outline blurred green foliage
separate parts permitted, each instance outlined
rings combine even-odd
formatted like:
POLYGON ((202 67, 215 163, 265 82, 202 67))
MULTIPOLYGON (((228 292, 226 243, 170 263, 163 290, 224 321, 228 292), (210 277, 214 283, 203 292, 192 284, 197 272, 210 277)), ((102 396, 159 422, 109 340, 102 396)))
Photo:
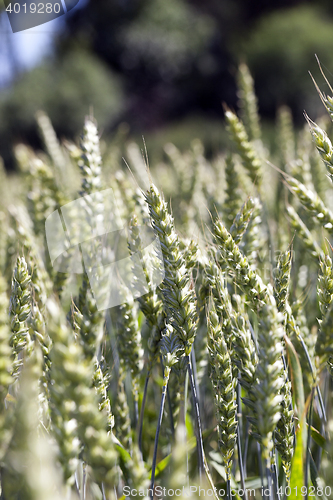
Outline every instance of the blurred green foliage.
POLYGON ((287 104, 292 110, 296 125, 303 124, 303 108, 314 118, 319 108, 308 71, 320 82, 320 74, 315 58, 315 53, 328 71, 333 69, 333 6, 326 0, 313 1, 291 0, 248 2, 244 0, 169 0, 134 0, 130 1, 89 0, 79 9, 74 9, 62 19, 66 23, 56 40, 54 57, 28 73, 19 76, 11 88, 0 91, 0 154, 10 167, 12 143, 23 140, 35 147, 40 147, 34 115, 38 109, 46 110, 59 136, 73 137, 78 134, 84 116, 89 113, 90 107, 106 134, 112 132, 120 122, 128 123, 130 136, 155 137, 173 129, 172 136, 178 135, 181 150, 189 147, 188 137, 192 137, 192 116, 208 126, 198 127, 198 135, 203 141, 207 149, 211 150, 211 130, 214 124, 223 121, 223 101, 236 110, 237 98, 235 79, 236 69, 240 60, 245 60, 255 78, 261 116, 266 120, 272 120, 280 104, 287 104))
POLYGON ((119 115, 124 107, 124 100, 121 86, 118 79, 105 64, 92 55, 79 49, 68 52, 62 59, 49 60, 31 71, 23 74, 16 82, 12 88, 3 92, 0 98, 0 134, 3 154, 9 154, 9 149, 17 139, 34 141, 36 130, 35 113, 41 109, 49 114, 56 129, 62 133, 71 136, 80 130, 80 125, 91 109, 103 128, 119 115))
POLYGON ((201 14, 184 0, 170 0, 166 2, 162 0, 149 0, 144 5, 137 18, 120 30, 120 39, 124 45, 124 57, 128 66, 136 66, 144 61, 148 66, 156 66, 164 78, 170 78, 175 75, 186 73, 193 62, 205 55, 210 40, 215 29, 215 24, 212 18, 201 14))
POLYGON ((267 112, 271 113, 275 111, 277 103, 287 104, 293 109, 296 115, 301 115, 306 103, 306 107, 309 112, 315 112, 319 103, 313 90, 313 84, 308 72, 313 72, 317 76, 319 72, 315 57, 315 53, 328 69, 333 69, 333 22, 324 9, 319 6, 302 5, 295 8, 276 11, 262 17, 248 35, 239 43, 235 43, 235 57, 241 52, 248 62, 257 83, 257 89, 261 106, 267 112))

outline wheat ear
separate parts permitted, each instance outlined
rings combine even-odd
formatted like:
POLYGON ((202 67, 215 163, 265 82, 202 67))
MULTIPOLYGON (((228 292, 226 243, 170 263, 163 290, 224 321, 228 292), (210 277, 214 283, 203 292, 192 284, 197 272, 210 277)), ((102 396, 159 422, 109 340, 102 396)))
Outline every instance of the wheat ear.
POLYGON ((31 313, 31 277, 29 273, 27 263, 24 257, 19 256, 17 259, 16 265, 13 276, 11 290, 9 315, 10 315, 11 334, 10 343, 12 347, 14 359, 13 364, 13 376, 17 378, 23 363, 23 355, 25 350, 30 347, 31 341, 27 321, 31 313))
POLYGON ((239 105, 243 122, 249 137, 251 141, 260 139, 261 134, 258 110, 257 100, 254 89, 254 82, 248 67, 245 63, 239 64, 237 78, 239 105))
POLYGON ((225 113, 225 117, 229 133, 232 140, 236 146, 244 167, 247 171, 252 183, 260 187, 262 179, 262 167, 261 162, 252 144, 249 139, 243 124, 239 119, 236 114, 228 110, 225 113))
POLYGON ((315 220, 331 233, 333 230, 333 213, 327 208, 323 202, 319 197, 317 193, 309 189, 303 184, 296 179, 288 176, 286 180, 293 193, 294 193, 301 203, 306 210, 315 218, 315 220))
POLYGON ((218 443, 220 452, 222 456, 223 464, 226 468, 227 480, 230 480, 231 474, 232 463, 237 434, 237 423, 236 380, 233 375, 231 359, 229 353, 223 334, 220 322, 213 305, 211 305, 208 317, 208 344, 209 356, 211 367, 211 378, 215 396, 214 400, 217 418, 219 439, 218 443))
POLYGON ((297 235, 300 239, 304 245, 307 250, 309 251, 310 255, 316 259, 320 258, 323 253, 320 247, 314 238, 312 234, 306 225, 302 220, 294 208, 290 204, 287 207, 287 213, 288 213, 291 226, 296 232, 297 235))
POLYGON ((229 229, 233 221, 237 215, 241 206, 241 198, 239 173, 237 172, 235 158, 230 154, 228 154, 225 159, 225 180, 226 184, 225 191, 225 199, 223 205, 223 211, 224 219, 229 229))
POLYGON ((6 292, 6 283, 2 276, 0 276, 0 460, 3 457, 8 446, 11 434, 9 422, 10 411, 6 410, 5 399, 7 395, 9 387, 13 381, 12 372, 11 349, 9 344, 10 334, 7 312, 8 302, 6 292))

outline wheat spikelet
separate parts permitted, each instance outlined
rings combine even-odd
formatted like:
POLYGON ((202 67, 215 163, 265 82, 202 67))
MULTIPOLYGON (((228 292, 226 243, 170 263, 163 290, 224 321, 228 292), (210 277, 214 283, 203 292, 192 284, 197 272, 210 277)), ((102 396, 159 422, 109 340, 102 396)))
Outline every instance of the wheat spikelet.
POLYGON ((246 256, 253 269, 256 269, 259 263, 260 253, 261 250, 264 249, 267 242, 265 236, 263 232, 262 223, 262 205, 258 197, 253 199, 254 207, 247 228, 243 236, 239 246, 242 251, 246 256))
POLYGON ((102 186, 101 181, 101 155, 99 145, 99 138, 96 124, 92 118, 86 118, 81 142, 81 157, 77 164, 80 167, 82 174, 81 195, 90 195, 90 194, 100 190, 102 186))
POLYGON ((134 400, 137 402, 139 395, 139 377, 143 367, 143 351, 141 343, 141 334, 138 322, 138 311, 133 299, 128 295, 125 302, 119 307, 119 316, 117 324, 117 343, 120 361, 123 366, 124 372, 129 371, 131 375, 134 400))
POLYGON ((120 364, 117 385, 117 396, 115 402, 114 408, 115 426, 115 430, 116 434, 121 442, 128 450, 132 450, 132 434, 130 414, 124 382, 125 374, 122 364, 120 364))
MULTIPOLYGON (((51 375, 54 381, 52 388, 54 396, 54 411, 62 409, 63 414, 62 421, 62 433, 66 422, 71 422, 72 427, 71 437, 73 442, 67 451, 71 453, 71 458, 75 460, 75 450, 79 450, 79 444, 76 440, 76 434, 84 446, 83 457, 90 468, 95 481, 101 485, 103 483, 107 495, 111 494, 116 480, 117 472, 116 465, 117 455, 112 443, 110 434, 107 432, 108 420, 104 412, 99 411, 99 401, 95 389, 90 385, 93 378, 93 366, 89 359, 85 359, 80 344, 75 342, 63 319, 58 307, 54 301, 49 301, 48 306, 50 335, 53 343, 51 358, 53 368, 51 375)), ((58 442, 62 446, 59 438, 58 442)))
POLYGON ((287 370, 285 368, 284 373, 284 383, 281 389, 282 402, 281 403, 281 417, 277 424, 274 434, 275 445, 281 457, 284 470, 286 476, 287 484, 290 482, 291 469, 291 465, 294 452, 294 435, 293 431, 294 421, 294 413, 292 409, 292 404, 291 383, 289 379, 287 370))
POLYGON ((230 349, 233 335, 234 334, 232 322, 233 316, 233 312, 229 293, 226 284, 226 279, 218 265, 215 264, 211 259, 205 267, 205 273, 203 286, 208 289, 207 291, 203 290, 205 295, 206 308, 211 295, 214 304, 214 308, 221 322, 222 327, 225 340, 230 349))
POLYGON ((153 286, 152 275, 153 270, 150 261, 147 256, 143 251, 143 247, 137 218, 133 216, 129 229, 129 249, 132 256, 140 256, 139 263, 136 257, 132 260, 133 264, 132 268, 134 277, 134 282, 133 287, 135 291, 140 290, 144 290, 148 292, 141 296, 137 300, 141 310, 145 315, 150 331, 150 336, 148 342, 149 357, 148 372, 150 372, 158 356, 159 350, 158 346, 161 337, 161 333, 165 326, 165 316, 162 307, 162 302, 153 286), (143 282, 142 276, 146 280, 143 282))
POLYGON ((292 254, 291 250, 289 250, 280 253, 278 260, 276 269, 274 271, 274 294, 277 305, 279 311, 284 313, 286 309, 286 303, 288 299, 290 280, 291 266, 292 258, 292 254))
POLYGON ((267 302, 260 311, 258 332, 259 360, 255 374, 255 380, 251 387, 248 398, 243 399, 252 410, 253 416, 249 418, 254 427, 254 435, 261 442, 263 457, 268 465, 270 454, 273 448, 273 433, 281 415, 281 406, 282 398, 280 391, 283 385, 283 366, 281 358, 282 350, 282 342, 284 331, 282 324, 282 314, 278 313, 275 301, 272 293, 269 293, 267 302))
POLYGON ((230 233, 234 240, 236 244, 239 244, 244 234, 247 229, 256 205, 255 201, 250 197, 243 205, 241 209, 236 216, 230 229, 230 233))
POLYGON ((288 176, 287 182, 290 187, 292 191, 297 197, 302 204, 305 209, 326 229, 331 233, 333 230, 333 213, 327 208, 325 206, 323 202, 319 197, 318 194, 313 191, 308 189, 305 185, 298 181, 294 178, 288 176))
POLYGON ((313 140, 322 160, 325 165, 328 175, 331 181, 333 177, 333 148, 332 144, 325 131, 322 129, 315 123, 308 119, 309 124, 311 133, 313 140))
POLYGON ((242 163, 248 174, 252 182, 260 188, 262 177, 262 171, 261 161, 249 139, 243 124, 233 112, 227 110, 225 113, 225 117, 228 130, 232 140, 235 144, 242 161, 242 163))
POLYGON ((13 381, 12 373, 11 350, 9 343, 10 335, 7 312, 8 302, 6 292, 6 282, 0 274, 0 460, 2 460, 9 442, 11 435, 9 421, 10 411, 6 410, 5 399, 7 395, 9 387, 13 381))
POLYGON ((64 488, 53 460, 53 445, 48 435, 40 432, 38 420, 39 377, 41 373, 40 366, 40 357, 37 350, 29 360, 23 370, 21 382, 21 389, 18 395, 15 411, 14 425, 14 431, 6 459, 6 467, 2 468, 2 494, 9 498, 22 498, 36 500, 47 498, 51 500, 59 500, 70 493, 64 488))
POLYGON ((237 79, 239 103, 239 107, 241 111, 242 120, 251 141, 260 139, 261 134, 259 120, 257 100, 254 90, 254 81, 246 64, 243 63, 239 65, 237 79))
POLYGON ((244 302, 241 296, 237 294, 233 294, 232 297, 233 312, 232 319, 233 332, 232 341, 232 359, 239 371, 239 379, 242 386, 249 390, 253 383, 258 359, 254 342, 246 320, 247 318, 246 312, 244 306, 244 302))
POLYGON ((290 109, 286 106, 282 106, 278 108, 277 123, 277 130, 279 149, 284 170, 289 173, 289 166, 291 162, 295 159, 295 136, 293 124, 292 114, 290 109))
POLYGON ((225 177, 226 183, 225 194, 225 198, 222 209, 225 221, 228 229, 229 229, 238 212, 241 207, 241 201, 240 182, 239 175, 237 171, 234 157, 230 154, 228 154, 225 159, 225 177))
POLYGON ((251 307, 256 311, 262 308, 267 301, 267 289, 259 275, 252 269, 247 259, 241 252, 230 234, 223 225, 221 221, 217 219, 214 224, 214 236, 216 240, 218 248, 216 256, 217 261, 223 265, 227 266, 234 276, 237 284, 247 296, 251 303, 251 307))
POLYGON ((332 261, 328 254, 325 254, 320 261, 320 272, 319 272, 317 289, 319 302, 319 307, 323 318, 324 318, 329 309, 331 303, 333 298, 333 276, 332 261))
POLYGON ((297 235, 301 240, 307 250, 309 251, 310 255, 316 259, 320 258, 323 253, 320 247, 314 238, 312 234, 306 225, 299 216, 295 210, 291 205, 287 205, 287 213, 288 213, 291 226, 296 232, 297 235))
POLYGON ((99 410, 105 413, 108 422, 107 431, 112 431, 114 424, 114 417, 111 410, 111 406, 110 399, 108 395, 108 385, 110 376, 108 372, 104 372, 102 368, 103 359, 99 360, 101 361, 95 360, 95 367, 93 379, 93 385, 97 393, 99 400, 99 410))
POLYGON ((50 118, 43 112, 39 111, 36 115, 37 122, 40 134, 44 143, 45 148, 51 159, 56 168, 62 171, 66 168, 66 161, 54 129, 51 122, 50 118))
POLYGON ((322 368, 333 352, 333 337, 332 333, 333 309, 333 305, 332 302, 323 320, 320 320, 320 324, 317 338, 315 348, 315 353, 319 358, 319 363, 321 368, 322 368))
POLYGON ((6 215, 3 211, 0 211, 0 232, 1 236, 0 245, 0 272, 3 272, 4 270, 5 265, 6 261, 6 255, 7 239, 8 223, 6 215))
POLYGON ((17 378, 23 363, 23 359, 24 351, 30 348, 31 342, 27 321, 31 313, 31 278, 25 258, 18 256, 12 281, 9 312, 10 316, 11 335, 10 344, 12 346, 14 359, 13 362, 13 376, 17 378))

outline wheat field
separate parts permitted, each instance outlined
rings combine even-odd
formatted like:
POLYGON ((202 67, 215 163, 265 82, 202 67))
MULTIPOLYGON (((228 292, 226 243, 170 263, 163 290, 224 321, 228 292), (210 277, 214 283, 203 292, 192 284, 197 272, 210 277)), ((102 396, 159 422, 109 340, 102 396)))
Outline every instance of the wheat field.
POLYGON ((239 114, 225 106, 225 122, 229 140, 228 150, 207 158, 201 141, 195 138, 185 153, 166 143, 159 162, 149 166, 149 150, 134 143, 105 142, 92 116, 86 118, 80 142, 59 141, 47 116, 41 112, 36 117, 45 150, 36 152, 23 143, 14 146, 18 173, 9 176, 1 164, 0 177, 0 498, 4 500, 103 500, 133 498, 192 498, 239 499, 330 498, 333 485, 332 410, 333 340, 333 274, 332 255, 333 211, 333 147, 329 138, 333 107, 333 98, 316 88, 327 114, 315 122, 305 114, 304 128, 296 131, 289 108, 279 108, 272 145, 264 141, 251 74, 243 63, 238 70, 239 114))

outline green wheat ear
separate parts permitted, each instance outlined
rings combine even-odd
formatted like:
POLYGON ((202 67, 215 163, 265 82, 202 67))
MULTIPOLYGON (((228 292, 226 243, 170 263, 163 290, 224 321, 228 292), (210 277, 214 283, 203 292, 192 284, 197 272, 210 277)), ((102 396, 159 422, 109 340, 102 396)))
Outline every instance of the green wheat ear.
POLYGON ((327 208, 316 192, 307 188, 303 183, 292 177, 288 176, 286 180, 291 190, 294 194, 299 200, 307 212, 321 225, 331 233, 333 232, 333 214, 331 210, 327 208))
MULTIPOLYGON (((8 238, 8 222, 6 214, 2 211, 0 209, 0 232, 1 236, 0 245, 0 272, 3 274, 6 261, 6 250, 8 238)), ((0 177, 0 181, 1 183, 1 179, 0 177)))
POLYGON ((333 148, 332 144, 325 131, 319 127, 316 123, 311 120, 306 116, 310 129, 313 140, 321 158, 326 168, 329 177, 332 182, 333 176, 333 148))
POLYGON ((296 148, 295 143, 295 133, 293 123, 292 113, 289 107, 285 106, 281 106, 278 110, 277 119, 277 130, 279 149, 283 166, 283 169, 287 172, 289 172, 291 162, 295 159, 295 152, 296 148))
POLYGON ((45 148, 51 159, 55 167, 61 171, 63 171, 66 167, 66 160, 51 122, 50 118, 42 110, 36 113, 36 118, 40 134, 42 138, 45 148))
POLYGON ((86 118, 81 142, 81 157, 78 162, 78 165, 82 173, 81 195, 88 195, 94 192, 97 192, 101 190, 101 163, 102 161, 99 144, 99 138, 96 124, 92 118, 86 118))
POLYGON ((219 437, 218 444, 220 452, 222 456, 223 464, 226 468, 227 479, 230 480, 231 474, 232 463, 237 435, 237 414, 236 387, 237 379, 233 376, 232 364, 227 345, 224 338, 220 322, 213 305, 211 304, 208 319, 208 346, 211 369, 211 377, 214 393, 214 398, 218 427, 218 433, 219 437))
POLYGON ((69 495, 69 491, 63 487, 59 473, 54 463, 53 450, 54 445, 49 438, 48 433, 41 432, 39 421, 39 410, 38 406, 39 394, 39 378, 41 374, 41 361, 42 357, 37 348, 23 368, 20 382, 21 388, 17 396, 15 415, 13 422, 14 431, 6 459, 6 467, 2 467, 2 494, 9 498, 25 498, 30 499, 47 498, 51 500, 59 500, 69 495))
POLYGON ((329 359, 333 351, 332 335, 333 303, 333 277, 332 260, 327 254, 320 259, 320 270, 318 278, 318 283, 317 290, 318 292, 319 306, 322 316, 319 322, 319 331, 317 337, 315 348, 315 353, 319 358, 320 369, 322 368, 329 359))
POLYGON ((274 295, 276 300, 277 306, 279 311, 284 313, 286 309, 286 303, 288 299, 290 280, 292 254, 291 250, 287 250, 286 252, 282 252, 279 256, 277 266, 274 273, 274 295))
POLYGON ((284 369, 284 383, 281 389, 281 393, 282 398, 281 405, 281 417, 277 424, 274 434, 275 445, 281 457, 284 471, 286 476, 287 484, 290 482, 292 459, 294 454, 294 413, 292 407, 292 398, 291 383, 289 379, 287 369, 284 369))
POLYGON ((276 304, 272 293, 269 293, 267 302, 260 312, 258 331, 259 360, 254 377, 255 379, 249 393, 249 397, 242 400, 251 408, 253 414, 249 419, 254 428, 254 435, 262 443, 262 452, 264 460, 268 465, 270 458, 270 454, 273 449, 273 435, 276 425, 280 419, 281 415, 281 403, 283 398, 280 392, 283 385, 283 367, 281 356, 283 351, 282 342, 284 333, 284 329, 282 325, 283 315, 277 311, 276 304))
POLYGON ((23 364, 23 358, 25 350, 29 348, 31 343, 27 321, 31 313, 31 277, 29 273, 27 263, 24 257, 18 256, 12 281, 9 312, 10 318, 11 336, 10 341, 13 351, 14 360, 13 361, 13 374, 16 379, 23 364))
POLYGON ((254 381, 249 393, 249 397, 244 399, 254 413, 250 420, 255 430, 254 434, 263 446, 263 457, 266 463, 269 464, 269 455, 273 448, 273 433, 280 416, 280 405, 282 397, 278 395, 283 383, 282 375, 283 371, 281 356, 283 350, 282 341, 284 333, 283 324, 283 315, 279 312, 270 286, 265 286, 258 274, 252 270, 247 260, 241 253, 232 237, 218 219, 214 226, 214 233, 218 246, 217 259, 223 263, 233 274, 236 283, 246 294, 252 308, 257 313, 259 322, 258 329, 259 360, 254 377, 254 381))
POLYGON ((310 255, 317 260, 324 254, 311 232, 306 225, 302 220, 294 208, 291 205, 287 206, 287 211, 289 218, 291 226, 296 232, 296 234, 302 242, 306 250, 309 251, 310 255))
POLYGON ((258 186, 259 190, 262 182, 262 163, 249 139, 243 124, 238 118, 236 114, 228 110, 225 113, 225 117, 229 133, 232 140, 236 146, 244 167, 246 170, 253 184, 258 186))
POLYGON ((6 282, 0 274, 0 461, 3 458, 10 440, 11 434, 11 429, 10 421, 11 413, 10 408, 6 408, 5 400, 10 386, 13 382, 12 371, 11 350, 9 342, 10 338, 10 332, 7 313, 8 303, 6 292, 6 282))
POLYGON ((104 365, 105 361, 103 358, 99 361, 95 360, 95 369, 93 379, 93 385, 95 388, 99 401, 99 410, 105 413, 108 422, 107 431, 112 431, 114 424, 114 415, 112 414, 111 405, 110 399, 108 395, 108 386, 110 379, 110 375, 108 371, 104 365))
POLYGON ((230 229, 230 233, 234 240, 236 244, 239 244, 248 226, 250 221, 256 205, 255 201, 250 197, 243 205, 241 209, 237 214, 230 229))
POLYGON ((73 334, 70 330, 57 303, 53 300, 49 300, 47 306, 49 331, 53 344, 51 359, 52 364, 51 375, 53 382, 51 386, 51 392, 52 410, 58 424, 55 430, 55 434, 60 450, 60 458, 64 459, 62 465, 68 481, 73 481, 73 475, 76 469, 77 454, 80 450, 80 442, 83 447, 82 454, 84 460, 90 467, 92 476, 97 483, 104 486, 106 496, 112 496, 117 476, 117 453, 113 445, 112 437, 107 430, 108 424, 108 416, 99 409, 99 398, 92 384, 94 367, 90 359, 84 356, 84 352, 79 342, 75 342, 73 334), (64 435, 70 442, 69 447, 63 440, 64 435), (66 454, 70 456, 66 461, 66 454))
POLYGON ((317 287, 319 303, 319 306, 323 319, 328 312, 328 311, 333 299, 333 275, 332 260, 326 253, 320 261, 320 270, 318 278, 318 285, 317 287))
POLYGON ((185 354, 189 355, 195 338, 197 323, 196 304, 194 292, 190 285, 190 276, 186 269, 186 265, 184 257, 181 251, 178 236, 175 230, 173 218, 169 213, 165 202, 153 184, 145 196, 147 201, 154 231, 158 236, 160 241, 163 258, 165 277, 163 281, 162 289, 165 308, 167 312, 168 319, 173 327, 175 333, 183 344, 185 354))
MULTIPOLYGON (((136 408, 136 415, 138 412, 139 387, 139 379, 143 366, 143 352, 141 340, 141 333, 138 320, 138 309, 130 293, 127 297, 124 294, 124 303, 119 306, 119 315, 117 323, 117 341, 120 363, 123 367, 124 372, 129 371, 131 375, 133 396, 136 408)), ((136 419, 138 418, 137 414, 136 419)))
POLYGON ((320 367, 323 368, 327 361, 333 354, 333 337, 332 333, 333 319, 333 305, 332 302, 323 320, 321 320, 316 343, 315 348, 315 353, 319 358, 320 367))
MULTIPOLYGON (((98 309, 97 304, 89 283, 88 273, 92 271, 92 262, 100 264, 98 257, 101 253, 102 247, 100 240, 95 237, 92 242, 88 255, 90 261, 86 270, 83 275, 82 282, 80 287, 77 307, 74 307, 73 318, 72 324, 76 327, 77 333, 79 333, 86 356, 92 361, 98 350, 103 336, 104 318, 104 313, 98 309)), ((92 222, 96 223, 98 217, 100 223, 103 218, 103 208, 101 196, 98 192, 102 189, 101 170, 102 161, 100 152, 98 131, 97 126, 92 118, 86 118, 83 133, 81 139, 81 155, 78 161, 78 165, 81 171, 81 189, 80 194, 85 197, 85 207, 88 218, 88 226, 92 222), (96 196, 94 203, 92 201, 91 194, 96 196), (94 215, 94 219, 90 221, 91 213, 94 215)), ((99 273, 98 279, 99 281, 100 292, 105 291, 107 284, 107 275, 99 273)))
POLYGON ((244 234, 240 243, 240 247, 247 257, 247 258, 253 269, 257 269, 260 259, 260 251, 264 249, 266 244, 266 238, 263 230, 262 217, 263 207, 259 199, 260 198, 254 198, 253 201, 254 206, 251 214, 251 218, 249 221, 248 226, 244 234))
POLYGON ((149 358, 148 369, 149 374, 158 357, 159 353, 159 342, 161 338, 161 333, 165 326, 165 313, 164 313, 161 300, 153 286, 152 277, 153 279, 153 270, 150 261, 147 256, 143 251, 143 245, 140 234, 140 229, 137 217, 133 217, 129 229, 129 245, 130 254, 136 258, 132 260, 133 264, 134 283, 133 286, 134 291, 141 290, 148 291, 137 299, 140 308, 146 318, 150 331, 150 336, 148 342, 148 354, 149 358), (139 262, 136 256, 140 256, 139 262))
POLYGON ((124 380, 126 375, 124 368, 122 364, 120 364, 117 385, 117 393, 115 401, 114 409, 115 425, 115 432, 119 439, 126 448, 128 450, 132 450, 132 432, 131 425, 130 412, 128 404, 127 397, 125 390, 124 380))
POLYGON ((214 226, 214 235, 217 245, 216 259, 219 264, 226 267, 235 277, 235 281, 238 286, 247 296, 250 303, 251 307, 255 312, 260 310, 267 301, 267 289, 258 273, 253 269, 247 259, 240 250, 230 234, 219 219, 216 219, 214 226))
POLYGON ((244 297, 237 294, 232 294, 232 302, 234 314, 232 318, 233 330, 232 342, 233 358, 232 360, 239 370, 239 380, 242 386, 248 391, 249 391, 254 381, 255 372, 258 362, 258 358, 255 344, 248 326, 248 318, 245 309, 244 297))
POLYGON ((226 223, 228 230, 237 215, 241 207, 241 192, 240 187, 241 185, 238 170, 237 172, 235 158, 230 154, 228 154, 225 159, 225 180, 226 184, 225 191, 225 199, 223 205, 223 216, 226 223))

